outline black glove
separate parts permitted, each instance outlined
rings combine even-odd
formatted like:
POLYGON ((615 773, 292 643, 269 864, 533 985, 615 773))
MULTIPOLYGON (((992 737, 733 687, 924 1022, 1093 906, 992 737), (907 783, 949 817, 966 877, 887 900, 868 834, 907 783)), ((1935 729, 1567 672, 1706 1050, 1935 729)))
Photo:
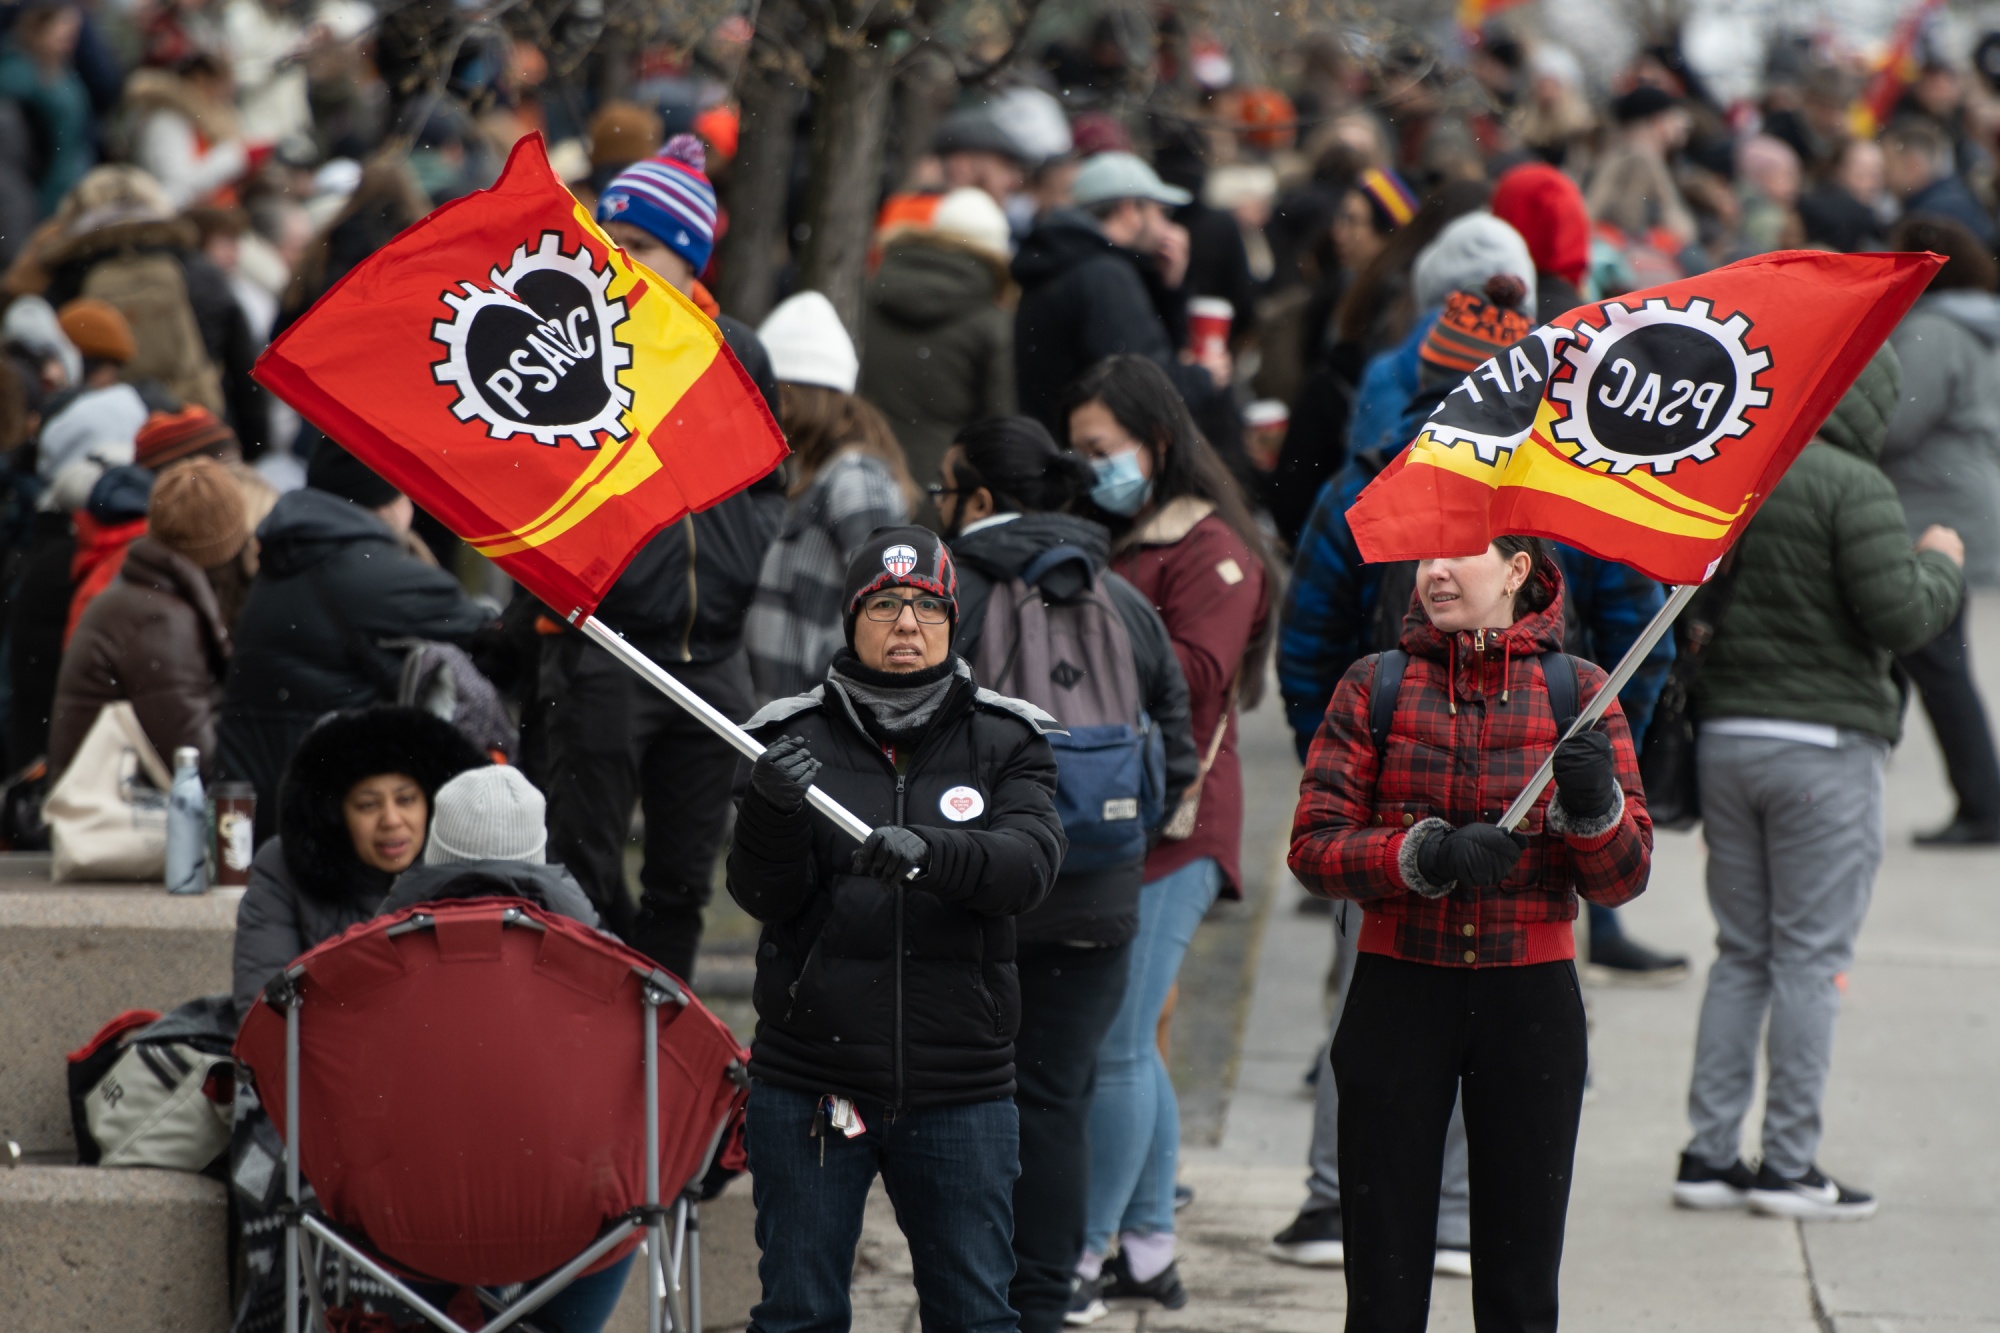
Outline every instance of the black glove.
POLYGON ((780 814, 796 813, 807 802, 806 790, 822 767, 822 763, 813 756, 802 738, 788 735, 777 740, 754 762, 749 779, 749 788, 780 814))
POLYGON ((867 875, 892 886, 904 881, 913 870, 921 871, 928 861, 929 847, 923 838, 913 830, 900 826, 886 825, 875 828, 853 856, 852 869, 854 873, 867 875))
POLYGON ((1554 752, 1553 777, 1564 813, 1578 820, 1598 819, 1609 813, 1617 798, 1612 744, 1609 736, 1599 731, 1584 731, 1560 743, 1554 752))
POLYGON ((1456 828, 1444 835, 1430 838, 1418 851, 1418 867, 1424 878, 1434 884, 1471 888, 1489 887, 1501 883, 1513 869, 1527 844, 1525 835, 1506 831, 1493 824, 1475 823, 1456 828))

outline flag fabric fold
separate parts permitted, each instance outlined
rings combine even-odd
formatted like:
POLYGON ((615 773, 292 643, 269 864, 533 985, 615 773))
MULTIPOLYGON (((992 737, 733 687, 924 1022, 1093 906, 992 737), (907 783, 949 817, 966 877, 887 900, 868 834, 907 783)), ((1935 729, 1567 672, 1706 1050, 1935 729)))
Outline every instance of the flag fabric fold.
POLYGON ((494 187, 440 207, 349 273, 271 346, 255 367, 255 378, 562 614, 591 613, 644 542, 686 514, 710 507, 769 473, 787 453, 782 433, 713 322, 682 294, 617 248, 555 176, 538 134, 520 141, 494 187))
POLYGON ((1503 534, 1535 535, 1562 541, 1669 583, 1701 583, 1944 261, 1936 255, 1779 252, 1570 311, 1474 369, 1443 399, 1411 444, 1360 496, 1347 515, 1359 551, 1370 562, 1469 555, 1503 534))

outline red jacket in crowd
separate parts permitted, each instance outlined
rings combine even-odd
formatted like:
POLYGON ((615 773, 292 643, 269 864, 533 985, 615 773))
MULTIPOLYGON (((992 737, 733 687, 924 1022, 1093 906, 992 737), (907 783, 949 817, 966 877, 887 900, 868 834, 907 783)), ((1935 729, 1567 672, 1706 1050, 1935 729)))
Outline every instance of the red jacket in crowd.
MULTIPOLYGON (((1551 783, 1522 826, 1529 845, 1510 876, 1499 887, 1426 898, 1410 890, 1404 848, 1412 829, 1434 818, 1454 826, 1498 819, 1554 747, 1559 735, 1537 655, 1562 647, 1561 576, 1551 569, 1552 602, 1502 630, 1443 634, 1414 602, 1400 641, 1409 658, 1384 751, 1378 755, 1370 730, 1370 698, 1377 656, 1355 662, 1340 682, 1309 753, 1294 824, 1289 866, 1310 891, 1366 905, 1360 950, 1441 966, 1513 966, 1573 958, 1577 895, 1614 907, 1642 892, 1649 872, 1652 833, 1627 724, 1615 700, 1600 724, 1611 736, 1621 801, 1608 816, 1580 827, 1564 818, 1551 783)), ((1602 669, 1578 661, 1579 706, 1588 702, 1607 679, 1602 669)))
POLYGON ((1136 530, 1112 567, 1154 603, 1168 631, 1189 690, 1193 738, 1198 756, 1206 756, 1217 725, 1229 727, 1215 763, 1202 786, 1195 833, 1184 841, 1160 841, 1146 859, 1144 878, 1149 884, 1199 859, 1213 856, 1226 876, 1222 896, 1240 899, 1243 790, 1237 747, 1238 719, 1229 688, 1247 647, 1269 613, 1269 591, 1263 566, 1207 501, 1185 495, 1163 506, 1136 530))

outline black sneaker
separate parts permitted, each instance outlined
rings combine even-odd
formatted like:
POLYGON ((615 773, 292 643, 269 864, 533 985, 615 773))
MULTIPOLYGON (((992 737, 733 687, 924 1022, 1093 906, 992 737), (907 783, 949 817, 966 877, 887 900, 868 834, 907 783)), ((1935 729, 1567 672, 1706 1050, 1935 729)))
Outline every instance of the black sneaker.
POLYGON ((1340 1267, 1344 1265, 1344 1243, 1340 1208, 1323 1206, 1304 1208, 1289 1226, 1275 1236, 1266 1249, 1267 1256, 1278 1261, 1309 1267, 1340 1267))
POLYGON ((1109 1315, 1109 1308, 1100 1295, 1102 1279, 1087 1279, 1078 1275, 1073 1281, 1070 1299, 1062 1320, 1066 1326, 1083 1327, 1094 1323, 1109 1315))
POLYGON ((1137 1299, 1150 1300, 1169 1310, 1178 1310, 1188 1305, 1189 1297, 1178 1276, 1177 1262, 1170 1262, 1166 1268, 1144 1283, 1133 1279, 1121 1252, 1106 1260, 1101 1275, 1101 1296, 1105 1301, 1137 1299))
POLYGON ((1657 953, 1623 935, 1605 938, 1593 937, 1590 942, 1587 973, 1590 980, 1599 984, 1661 986, 1679 983, 1688 976, 1688 959, 1684 956, 1657 953))
POLYGON ((1877 1199, 1868 1193, 1842 1185, 1828 1177, 1814 1165, 1797 1178, 1782 1177, 1766 1163, 1760 1167, 1748 1196, 1748 1205, 1752 1211, 1768 1216, 1805 1220, 1845 1221, 1866 1219, 1874 1215, 1878 1207, 1877 1199))
POLYGON ((1740 1158, 1721 1168, 1715 1168, 1688 1152, 1681 1154, 1679 1171, 1673 1190, 1673 1203, 1682 1208, 1706 1211, 1724 1210, 1745 1207, 1757 1178, 1740 1158))
POLYGON ((1943 827, 1914 835, 1913 842, 1921 847, 1973 847, 2000 844, 2000 821, 1976 820, 1959 817, 1943 827))

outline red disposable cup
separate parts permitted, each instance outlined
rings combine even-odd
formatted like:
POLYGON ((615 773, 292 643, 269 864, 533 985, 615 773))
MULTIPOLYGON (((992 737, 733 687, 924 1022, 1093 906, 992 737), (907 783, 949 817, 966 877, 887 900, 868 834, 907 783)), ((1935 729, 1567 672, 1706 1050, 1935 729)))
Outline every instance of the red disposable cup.
POLYGON ((1210 297, 1195 297, 1188 302, 1190 345, 1199 358, 1226 351, 1234 313, 1232 304, 1225 299, 1210 297))

